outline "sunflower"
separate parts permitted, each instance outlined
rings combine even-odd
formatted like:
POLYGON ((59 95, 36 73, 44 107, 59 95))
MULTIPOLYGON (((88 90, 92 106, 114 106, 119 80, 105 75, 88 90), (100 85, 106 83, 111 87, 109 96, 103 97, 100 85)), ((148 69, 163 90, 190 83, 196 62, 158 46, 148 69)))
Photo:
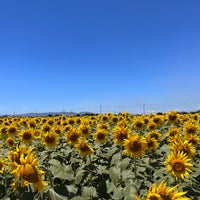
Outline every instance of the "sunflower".
POLYGON ((41 130, 37 129, 34 129, 33 128, 32 133, 35 139, 36 138, 40 138, 41 134, 41 130))
POLYGON ((15 173, 12 171, 15 171, 17 169, 18 165, 21 165, 22 164, 20 159, 22 156, 25 157, 27 156, 34 157, 34 155, 33 148, 29 148, 26 146, 25 146, 19 145, 21 146, 16 146, 16 149, 15 150, 11 150, 8 156, 7 157, 7 162, 11 173, 15 173))
POLYGON ((117 124, 118 120, 119 120, 118 117, 119 116, 112 116, 111 119, 111 123, 113 124, 117 124))
POLYGON ((163 118, 164 117, 160 116, 157 115, 153 117, 152 120, 154 122, 159 126, 163 124, 163 118))
POLYGON ((8 137, 5 142, 7 147, 11 148, 12 147, 15 145, 15 141, 12 137, 8 137))
POLYGON ((59 135, 57 133, 53 132, 48 132, 43 135, 42 136, 42 144, 46 147, 53 147, 57 146, 59 139, 59 135))
POLYGON ((177 153, 171 152, 173 153, 169 154, 165 162, 163 163, 167 166, 166 167, 167 172, 171 173, 176 179, 184 179, 189 177, 189 173, 192 172, 192 164, 190 162, 191 159, 186 155, 182 152, 175 152, 177 153))
POLYGON ((167 121, 170 123, 174 124, 174 123, 178 122, 179 118, 179 116, 177 112, 178 111, 172 110, 174 111, 170 111, 168 114, 167 112, 167 116, 165 117, 167 117, 167 121))
POLYGON ((7 132, 8 134, 13 136, 16 135, 17 135, 18 131, 18 126, 15 124, 10 125, 7 129, 7 132))
POLYGON ((31 129, 25 129, 26 130, 22 130, 20 133, 20 140, 25 143, 31 143, 34 138, 35 138, 31 129))
POLYGON ((90 135, 91 131, 90 129, 91 129, 90 125, 83 123, 78 127, 78 131, 79 131, 81 136, 85 138, 86 138, 90 135))
POLYGON ((79 152, 82 157, 86 157, 85 156, 93 154, 94 152, 93 148, 87 143, 86 142, 86 141, 82 139, 80 140, 79 141, 75 146, 76 148, 79 152))
POLYGON ((188 141, 188 143, 192 144, 195 148, 198 148, 200 144, 200 137, 197 135, 189 135, 184 138, 188 141))
POLYGON ((152 132, 148 132, 148 136, 157 140, 157 141, 161 140, 162 134, 160 132, 156 131, 150 131, 152 132))
POLYGON ((36 121, 33 119, 32 119, 28 121, 28 126, 31 128, 36 128, 36 121))
POLYGON ((133 120, 133 125, 134 129, 138 130, 142 130, 143 129, 145 124, 144 123, 143 119, 140 117, 135 117, 133 120))
POLYGON ((194 121, 190 120, 188 121, 185 123, 184 122, 183 128, 185 135, 194 135, 198 133, 199 126, 198 128, 198 126, 194 121))
POLYGON ((51 127, 48 123, 44 123, 42 126, 42 131, 45 132, 43 133, 50 132, 51 128, 51 127))
POLYGON ((158 141, 154 138, 152 136, 151 138, 151 134, 150 136, 149 134, 145 136, 146 144, 146 152, 151 152, 157 149, 159 145, 158 141))
POLYGON ((3 173, 4 171, 4 162, 2 158, 0 156, 0 173, 3 173))
POLYGON ((128 139, 129 135, 132 133, 129 127, 128 126, 124 126, 118 125, 114 128, 113 129, 112 133, 114 141, 114 142, 122 146, 124 142, 125 139, 128 139))
POLYGON ((6 136, 8 127, 4 125, 1 127, 0 128, 0 136, 2 137, 6 136))
POLYGON ((75 123, 75 119, 71 116, 67 119, 67 123, 73 126, 75 123))
POLYGON ((152 120, 150 120, 147 125, 147 127, 148 131, 152 131, 156 129, 157 129, 157 124, 152 120))
POLYGON ((65 135, 67 143, 74 146, 75 144, 79 142, 80 137, 80 133, 78 132, 77 128, 72 128, 66 133, 65 134, 65 135))
POLYGON ((97 125, 97 129, 100 129, 109 130, 110 128, 109 124, 105 123, 100 123, 97 125))
POLYGON ((21 163, 14 163, 15 167, 16 166, 12 173, 15 174, 16 178, 12 186, 15 191, 17 189, 18 181, 21 180, 21 185, 22 187, 27 186, 30 184, 32 184, 34 189, 34 191, 41 191, 45 189, 45 187, 47 184, 46 182, 42 180, 42 177, 43 171, 40 170, 38 166, 38 160, 35 156, 34 154, 29 154, 27 155, 21 154, 19 161, 21 163))
POLYGON ((142 155, 146 150, 146 142, 145 138, 137 134, 133 134, 135 135, 129 136, 129 138, 124 140, 124 144, 123 144, 125 149, 125 153, 131 156, 132 157, 138 157, 142 156, 142 155))
POLYGON ((109 120, 109 116, 106 114, 102 114, 100 118, 103 123, 104 121, 104 123, 108 121, 109 120))
POLYGON ((181 136, 182 138, 182 133, 181 129, 176 127, 173 127, 169 129, 166 134, 168 142, 173 142, 180 138, 181 136))
POLYGON ((62 130, 61 126, 57 125, 53 127, 52 131, 56 133, 57 135, 61 135, 62 134, 62 130))
POLYGON ((93 136, 94 140, 100 143, 103 143, 107 140, 108 136, 108 131, 104 129, 97 129, 93 136))
POLYGON ((180 137, 176 140, 174 140, 176 141, 172 143, 171 142, 169 146, 172 151, 174 152, 178 152, 178 151, 182 152, 187 155, 187 156, 191 158, 195 155, 196 151, 195 145, 194 147, 191 143, 188 143, 190 142, 184 139, 186 138, 180 137))
POLYGON ((69 131, 73 128, 72 125, 68 124, 64 126, 63 130, 65 133, 69 131))
POLYGON ((173 187, 167 187, 167 186, 166 182, 163 181, 157 186, 155 182, 149 189, 147 193, 146 199, 149 200, 189 200, 191 199, 183 196, 184 195, 188 192, 181 192, 175 189, 179 186, 177 185, 173 187))

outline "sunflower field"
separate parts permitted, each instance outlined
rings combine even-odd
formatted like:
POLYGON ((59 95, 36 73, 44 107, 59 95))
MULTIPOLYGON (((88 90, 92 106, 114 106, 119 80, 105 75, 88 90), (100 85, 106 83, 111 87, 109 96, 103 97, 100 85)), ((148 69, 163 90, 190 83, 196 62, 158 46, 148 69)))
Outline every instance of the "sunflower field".
POLYGON ((167 113, 147 114, 136 115, 125 112, 117 114, 110 113, 80 116, 67 116, 25 117, 9 116, 0 118, 0 199, 7 200, 24 200, 28 199, 47 200, 104 200, 108 199, 115 200, 200 200, 200 113, 179 113, 173 110, 167 113))

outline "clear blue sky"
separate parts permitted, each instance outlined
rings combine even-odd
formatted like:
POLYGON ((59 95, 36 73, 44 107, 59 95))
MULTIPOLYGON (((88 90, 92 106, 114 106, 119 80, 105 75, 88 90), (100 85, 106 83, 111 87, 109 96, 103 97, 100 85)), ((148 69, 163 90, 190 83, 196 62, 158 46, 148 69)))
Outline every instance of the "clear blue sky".
POLYGON ((0 113, 16 113, 33 112, 58 111, 68 111, 99 110, 99 105, 102 105, 102 112, 112 111, 116 108, 122 108, 145 104, 166 105, 185 105, 200 104, 200 11, 200 0, 169 0, 165 1, 157 0, 61 0, 35 0, 31 1, 23 0, 7 0, 0 2, 0 95, 0 113))

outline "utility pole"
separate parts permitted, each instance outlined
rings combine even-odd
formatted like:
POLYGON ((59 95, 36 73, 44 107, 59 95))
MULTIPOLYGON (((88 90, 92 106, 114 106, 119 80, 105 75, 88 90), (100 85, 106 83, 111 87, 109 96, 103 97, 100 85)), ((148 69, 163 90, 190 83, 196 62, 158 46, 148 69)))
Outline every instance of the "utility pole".
POLYGON ((145 114, 146 113, 145 108, 145 104, 143 104, 143 114, 145 114))
POLYGON ((102 111, 102 109, 101 104, 100 106, 100 115, 102 111))

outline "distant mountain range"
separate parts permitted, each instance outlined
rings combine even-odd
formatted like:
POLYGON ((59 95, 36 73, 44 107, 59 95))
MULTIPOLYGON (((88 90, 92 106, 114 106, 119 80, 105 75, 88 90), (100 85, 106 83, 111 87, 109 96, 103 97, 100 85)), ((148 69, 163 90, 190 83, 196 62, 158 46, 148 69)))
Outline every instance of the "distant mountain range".
POLYGON ((43 112, 39 113, 33 112, 27 113, 17 114, 9 115, 3 114, 5 115, 0 115, 1 117, 4 116, 25 116, 29 117, 42 116, 53 116, 62 115, 69 116, 84 115, 95 115, 95 113, 85 111, 83 112, 78 112, 80 113, 72 112, 43 112))

